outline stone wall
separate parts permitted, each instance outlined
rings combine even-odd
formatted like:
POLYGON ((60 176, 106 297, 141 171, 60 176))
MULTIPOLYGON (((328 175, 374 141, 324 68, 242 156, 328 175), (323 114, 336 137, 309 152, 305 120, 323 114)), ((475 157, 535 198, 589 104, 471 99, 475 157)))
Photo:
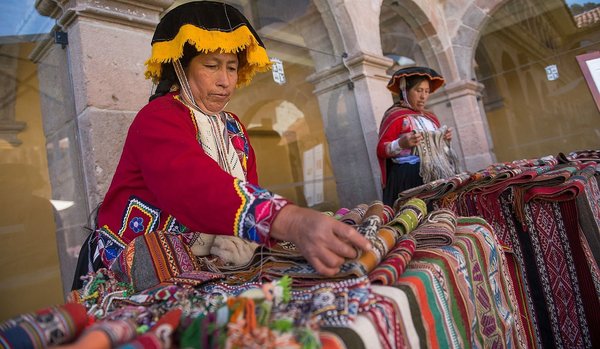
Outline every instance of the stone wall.
POLYGON ((149 43, 160 13, 173 1, 138 1, 134 2, 77 0, 66 2, 59 8, 54 1, 41 0, 37 4, 38 11, 57 20, 57 27, 68 34, 68 43, 64 48, 52 43, 52 38, 38 45, 32 57, 39 67, 40 90, 50 94, 42 97, 42 112, 47 143, 49 168, 53 198, 74 201, 75 205, 58 221, 57 236, 64 292, 70 290, 79 249, 88 233, 83 227, 92 225, 90 213, 98 204, 107 190, 119 159, 126 132, 134 115, 146 102, 152 85, 143 78, 143 64, 150 51, 149 43))

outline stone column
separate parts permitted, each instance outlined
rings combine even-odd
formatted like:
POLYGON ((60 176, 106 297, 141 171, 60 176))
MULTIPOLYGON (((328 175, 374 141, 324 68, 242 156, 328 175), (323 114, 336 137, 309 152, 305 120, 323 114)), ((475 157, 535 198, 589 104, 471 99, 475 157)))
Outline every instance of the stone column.
POLYGON ((361 54, 346 59, 345 63, 317 73, 308 79, 316 86, 315 93, 318 98, 329 147, 341 204, 345 206, 352 206, 362 203, 366 203, 381 197, 380 172, 376 154, 379 122, 385 109, 393 103, 390 93, 372 93, 384 90, 387 82, 385 71, 392 64, 392 60, 385 57, 361 54))
POLYGON ((144 62, 149 56, 151 35, 159 19, 159 14, 171 4, 172 0, 119 1, 115 0, 96 1, 90 0, 52 1, 48 0, 37 0, 36 7, 41 14, 55 18, 58 24, 56 29, 68 33, 68 43, 64 46, 52 44, 52 39, 40 44, 32 55, 32 59, 40 66, 38 71, 42 94, 42 106, 53 198, 73 202, 73 206, 59 213, 57 239, 60 258, 63 287, 66 293, 70 288, 80 246, 89 233, 82 226, 89 225, 88 216, 101 200, 107 189, 117 164, 128 126, 139 109, 146 103, 151 91, 151 83, 143 78, 144 62))
POLYGON ((488 133, 488 126, 481 102, 481 94, 484 86, 476 81, 464 80, 449 82, 440 93, 433 95, 429 104, 431 108, 438 116, 442 124, 446 124, 454 128, 454 135, 452 143, 460 157, 462 155, 464 170, 477 171, 495 162, 495 157, 492 151, 492 143, 488 133))
MULTIPOLYGON (((318 98, 329 147, 341 205, 351 206, 381 198, 380 171, 376 155, 379 123, 385 110, 392 104, 392 96, 386 88, 388 78, 385 71, 394 64, 391 59, 382 56, 379 34, 379 20, 380 1, 342 0, 314 0, 331 43, 331 48, 336 59, 334 63, 315 62, 316 73, 307 80, 316 85, 315 93, 318 98)), ((312 42, 309 36, 307 42, 312 42)))
POLYGON ((0 76, 4 77, 0 86, 0 96, 2 96, 2 102, 0 105, 0 148, 7 145, 18 146, 23 142, 17 137, 19 133, 25 129, 27 123, 15 120, 15 98, 17 91, 17 80, 14 76, 17 65, 17 60, 13 58, 19 56, 19 45, 7 43, 0 46, 0 76))

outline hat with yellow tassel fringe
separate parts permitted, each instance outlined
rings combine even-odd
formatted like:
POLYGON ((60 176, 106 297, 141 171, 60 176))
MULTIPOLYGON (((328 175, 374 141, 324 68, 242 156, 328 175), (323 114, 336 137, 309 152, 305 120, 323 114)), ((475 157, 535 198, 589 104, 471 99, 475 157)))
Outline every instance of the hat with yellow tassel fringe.
POLYGON ((172 62, 181 58, 183 54, 183 47, 187 43, 193 46, 201 53, 217 52, 242 54, 240 67, 238 73, 238 87, 248 84, 256 73, 270 70, 271 63, 263 43, 244 15, 234 7, 224 3, 209 1, 192 1, 176 7, 170 11, 159 21, 152 40, 152 55, 145 63, 147 68, 145 74, 146 78, 151 79, 156 83, 160 80, 162 64, 172 62))

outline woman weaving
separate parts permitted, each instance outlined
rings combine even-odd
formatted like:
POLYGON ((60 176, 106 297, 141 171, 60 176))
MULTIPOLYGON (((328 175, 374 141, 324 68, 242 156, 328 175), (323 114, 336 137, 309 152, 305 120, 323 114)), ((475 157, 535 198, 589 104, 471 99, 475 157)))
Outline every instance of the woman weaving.
POLYGON ((193 251, 198 241, 211 240, 215 235, 232 237, 215 241, 215 246, 240 264, 249 258, 257 243, 266 244, 279 239, 292 242, 317 271, 326 275, 334 275, 346 258, 356 258, 356 249, 369 249, 369 243, 353 228, 319 212, 296 206, 284 198, 259 186, 254 152, 245 129, 236 115, 224 111, 236 88, 249 83, 255 73, 268 70, 270 62, 262 41, 244 16, 231 5, 211 1, 187 2, 171 10, 160 20, 152 40, 152 53, 147 63, 146 76, 157 82, 157 88, 149 103, 139 112, 130 126, 119 163, 108 191, 98 213, 97 228, 83 245, 73 288, 81 287, 79 276, 101 267, 110 267, 115 263, 123 263, 122 252, 135 238, 160 230, 184 234, 193 251))
POLYGON ((456 157, 450 148, 450 142, 452 138, 452 130, 445 126, 440 127, 440 123, 437 117, 431 112, 424 109, 430 95, 444 84, 444 79, 432 69, 425 67, 410 67, 399 70, 394 73, 387 86, 392 93, 400 96, 400 100, 389 108, 385 113, 380 125, 377 152, 382 178, 384 204, 392 206, 400 192, 418 186, 436 179, 448 177, 457 173, 457 166, 456 157))

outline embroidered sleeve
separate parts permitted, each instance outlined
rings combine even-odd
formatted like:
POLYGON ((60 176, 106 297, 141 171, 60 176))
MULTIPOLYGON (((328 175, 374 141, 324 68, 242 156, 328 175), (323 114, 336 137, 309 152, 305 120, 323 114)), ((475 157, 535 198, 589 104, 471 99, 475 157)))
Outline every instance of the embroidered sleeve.
MULTIPOLYGON (((258 184, 258 178, 256 162, 256 158, 253 147, 250 143, 249 138, 247 131, 244 126, 236 115, 228 112, 227 114, 234 120, 238 128, 241 131, 240 138, 244 141, 242 145, 235 148, 242 149, 245 157, 244 159, 240 158, 246 174, 246 178, 249 182, 254 184, 258 184)), ((233 138, 231 142, 234 142, 233 138)), ((235 142, 233 146, 236 146, 235 142)))
POLYGON ((250 183, 234 179, 234 185, 241 200, 241 204, 236 214, 233 230, 235 235, 241 238, 267 244, 272 242, 269 237, 270 229, 275 218, 282 208, 290 203, 287 199, 250 183))

